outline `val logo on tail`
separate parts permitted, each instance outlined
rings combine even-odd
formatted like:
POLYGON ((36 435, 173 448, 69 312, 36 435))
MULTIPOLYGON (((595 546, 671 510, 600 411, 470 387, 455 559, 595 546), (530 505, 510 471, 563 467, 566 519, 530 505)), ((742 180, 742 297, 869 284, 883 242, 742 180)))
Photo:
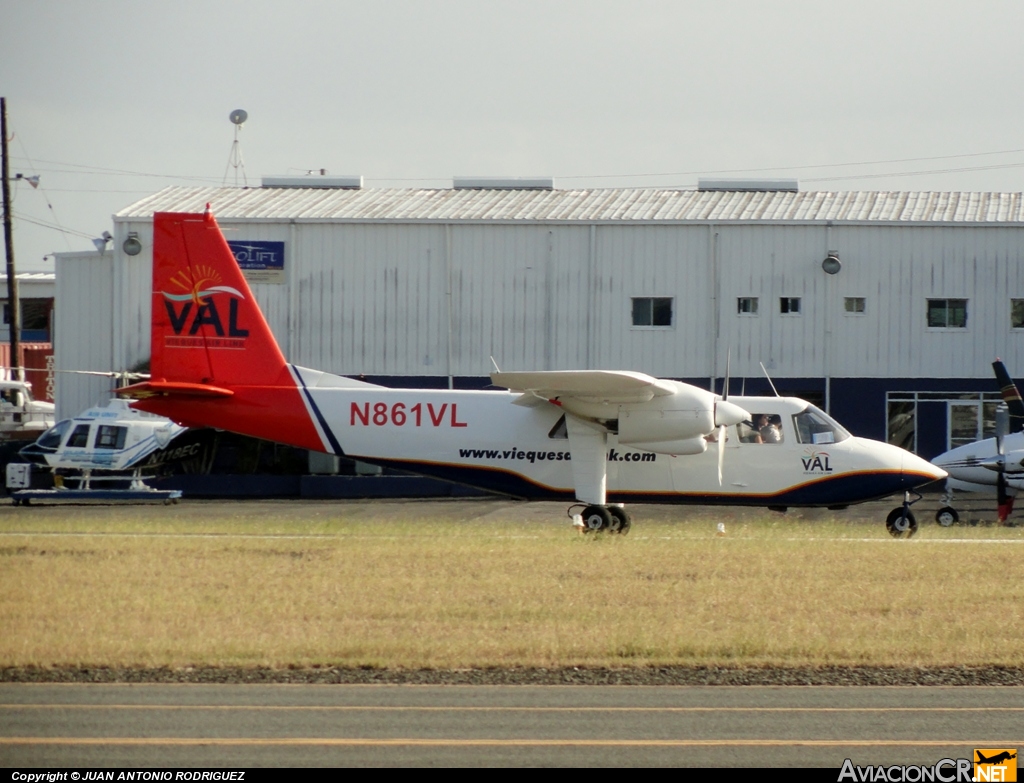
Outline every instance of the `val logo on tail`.
MULTIPOLYGON (((581 509, 577 522, 589 530, 628 531, 631 521, 625 503, 677 503, 840 507, 905 491, 945 476, 945 472, 895 446, 853 437, 826 413, 797 398, 728 397, 679 382, 630 371, 585 370, 493 372, 491 382, 509 391, 475 391, 391 389, 292 364, 285 359, 209 208, 205 213, 156 213, 154 235, 151 379, 117 392, 135 399, 134 406, 191 426, 208 426, 431 476, 525 499, 563 500, 581 509)), ((886 524, 895 536, 910 535, 917 528, 907 500, 890 514, 886 524)))

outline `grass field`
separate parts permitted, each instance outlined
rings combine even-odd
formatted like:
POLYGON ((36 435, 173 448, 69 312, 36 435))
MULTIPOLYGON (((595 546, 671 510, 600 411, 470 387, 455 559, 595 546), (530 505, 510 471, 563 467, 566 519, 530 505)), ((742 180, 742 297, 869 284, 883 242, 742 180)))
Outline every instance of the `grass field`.
POLYGON ((176 506, 0 508, 0 666, 342 666, 405 667, 724 665, 1024 665, 1021 637, 1024 591, 1018 568, 1024 549, 1024 530, 990 526, 939 528, 923 511, 921 532, 912 540, 892 540, 880 520, 893 503, 864 505, 858 513, 798 512, 785 515, 732 509, 633 507, 636 523, 629 537, 573 533, 561 505, 481 501, 440 502, 186 502, 176 506), (714 535, 719 520, 727 525, 726 536, 714 535))

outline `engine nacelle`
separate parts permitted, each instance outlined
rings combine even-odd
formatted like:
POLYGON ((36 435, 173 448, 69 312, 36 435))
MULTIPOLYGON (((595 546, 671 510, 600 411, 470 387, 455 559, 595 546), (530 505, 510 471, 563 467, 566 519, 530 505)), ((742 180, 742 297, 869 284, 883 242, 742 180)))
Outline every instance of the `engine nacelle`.
POLYGON ((995 472, 1004 471, 1009 474, 1018 474, 1024 471, 1024 450, 1012 450, 1003 455, 998 455, 992 458, 982 461, 978 464, 995 472))
POLYGON ((701 407, 693 406, 685 409, 669 407, 659 409, 622 407, 619 412, 618 425, 619 442, 624 444, 657 443, 669 441, 687 441, 705 436, 715 430, 713 404, 701 407))
POLYGON ((707 449, 708 441, 701 436, 687 439, 668 441, 629 444, 636 448, 661 454, 681 456, 702 454, 707 449))

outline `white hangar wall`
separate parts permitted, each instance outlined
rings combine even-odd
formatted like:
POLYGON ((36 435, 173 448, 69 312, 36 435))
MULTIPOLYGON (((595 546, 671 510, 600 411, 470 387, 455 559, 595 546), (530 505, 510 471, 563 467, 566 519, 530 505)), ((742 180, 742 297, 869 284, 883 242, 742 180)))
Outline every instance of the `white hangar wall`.
MULTIPOLYGON (((1024 296, 1024 229, 903 227, 728 226, 628 226, 297 224, 224 222, 229 238, 286 241, 288 285, 254 284, 254 292, 290 361, 339 373, 384 376, 486 376, 492 356, 506 369, 634 369, 666 377, 720 377, 730 349, 734 376, 757 376, 760 361, 777 377, 989 377, 991 359, 999 354, 1013 366, 1024 366, 1024 331, 1010 327, 1010 299, 1024 296), (631 325, 631 297, 674 297, 673 327, 637 328, 631 325), (968 299, 967 328, 928 329, 928 298, 968 299), (828 250, 838 250, 844 266, 836 276, 825 275, 820 264, 828 250), (801 313, 790 316, 779 312, 780 297, 801 297, 801 313), (738 297, 758 297, 757 316, 737 314, 738 297), (845 297, 864 297, 864 314, 846 314, 845 297)), ((121 329, 126 368, 149 357, 149 261, 141 257, 126 262, 119 273, 121 329)))
POLYGON ((865 378, 991 378, 991 360, 1001 355, 1010 367, 1024 367, 1024 330, 1011 328, 1011 299, 1024 297, 1024 227, 866 226, 832 226, 827 233, 823 226, 717 226, 722 293, 721 327, 722 343, 733 346, 734 372, 756 376, 761 360, 779 377, 831 376, 865 378), (967 328, 927 328, 927 300, 945 298, 969 300, 967 328), (742 296, 759 296, 762 310, 757 317, 739 316, 735 301, 742 296), (836 276, 824 275, 820 264, 828 250, 838 250, 843 266, 836 276), (779 297, 801 296, 803 309, 799 317, 779 314, 779 297), (863 297, 866 303, 863 315, 844 312, 845 297, 863 297))
POLYGON ((113 334, 115 318, 112 305, 113 271, 112 254, 86 253, 58 253, 56 261, 54 330, 54 364, 55 368, 54 391, 58 418, 67 418, 108 399, 113 383, 110 378, 73 373, 68 371, 107 371, 113 368, 113 334))

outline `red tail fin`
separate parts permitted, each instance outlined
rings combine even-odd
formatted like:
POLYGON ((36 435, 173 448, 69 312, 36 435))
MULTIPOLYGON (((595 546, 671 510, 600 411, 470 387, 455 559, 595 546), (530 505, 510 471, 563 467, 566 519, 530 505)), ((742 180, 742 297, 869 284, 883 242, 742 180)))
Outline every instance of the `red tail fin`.
POLYGON ((313 424, 304 396, 209 208, 205 214, 157 213, 154 217, 151 380, 118 390, 119 395, 138 398, 135 407, 163 415, 192 426, 210 426, 321 451, 334 451, 313 424))
POLYGON ((216 385, 267 385, 288 377, 287 364, 210 210, 203 214, 157 213, 154 217, 153 307, 151 369, 153 379, 216 385))

